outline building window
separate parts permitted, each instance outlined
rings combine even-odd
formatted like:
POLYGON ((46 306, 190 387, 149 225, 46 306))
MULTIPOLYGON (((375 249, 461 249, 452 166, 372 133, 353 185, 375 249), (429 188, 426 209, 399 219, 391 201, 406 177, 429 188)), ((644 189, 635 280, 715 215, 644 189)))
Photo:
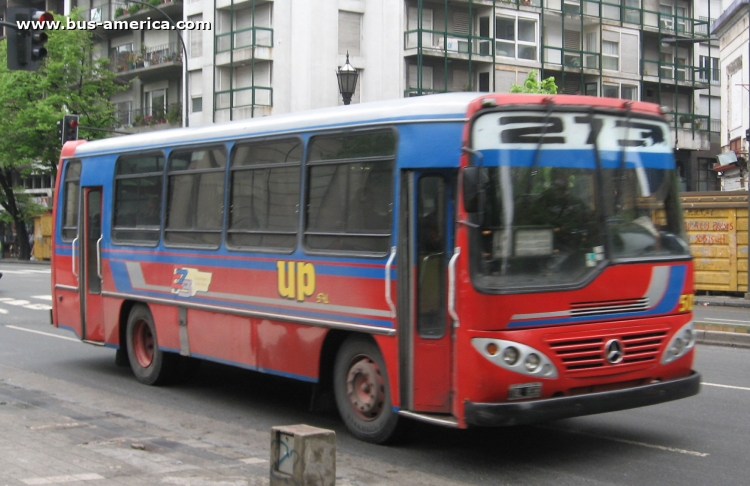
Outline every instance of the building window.
POLYGON ((621 98, 636 101, 638 100, 638 87, 636 86, 623 84, 621 87, 621 98))
MULTIPOLYGON (((202 57, 203 35, 203 31, 199 30, 193 30, 189 32, 190 40, 190 58, 195 58, 202 57)), ((203 18, 202 14, 187 17, 188 21, 196 23, 198 22, 202 22, 203 18)))
POLYGON ((166 89, 157 89, 146 93, 146 106, 147 116, 152 117, 157 120, 161 120, 165 118, 166 110, 166 103, 167 99, 166 94, 166 89))
POLYGON ((602 89, 602 96, 612 98, 619 98, 619 86, 610 84, 603 84, 602 89))
POLYGON ((202 97, 193 97, 192 100, 192 112, 202 112, 202 97))
POLYGON ((715 160, 716 159, 698 158, 697 182, 695 190, 700 191, 716 191, 720 189, 720 181, 715 170, 714 172, 713 168, 715 160))
POLYGON ((537 36, 537 20, 535 19, 513 16, 497 16, 495 24, 496 51, 498 56, 530 60, 537 60, 538 45, 537 36))
POLYGON ((604 40, 602 43, 602 65, 603 69, 615 70, 619 70, 619 43, 611 41, 604 40))
POLYGON ((699 63, 700 67, 698 80, 705 83, 709 82, 712 84, 720 84, 719 58, 717 58, 706 56, 700 56, 699 63))
POLYGON ((352 56, 360 56, 361 29, 362 15, 363 14, 343 11, 338 11, 338 54, 343 55, 348 54, 352 56))

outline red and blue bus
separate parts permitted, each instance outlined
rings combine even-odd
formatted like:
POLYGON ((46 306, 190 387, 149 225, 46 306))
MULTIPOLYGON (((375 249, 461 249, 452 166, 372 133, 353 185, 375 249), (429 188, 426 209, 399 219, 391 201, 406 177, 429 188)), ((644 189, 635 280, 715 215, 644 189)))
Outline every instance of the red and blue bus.
POLYGON ((56 183, 52 269, 53 325, 73 331, 82 341, 114 348, 119 362, 128 362, 138 380, 149 385, 166 383, 199 360, 209 360, 313 383, 316 390, 332 392, 343 421, 357 438, 381 444, 392 437, 403 417, 451 427, 515 425, 632 408, 697 395, 701 376, 692 369, 695 339, 692 317, 693 267, 683 224, 669 128, 657 105, 596 97, 462 93, 438 95, 280 115, 204 127, 153 132, 90 142, 68 142, 62 152, 56 183))

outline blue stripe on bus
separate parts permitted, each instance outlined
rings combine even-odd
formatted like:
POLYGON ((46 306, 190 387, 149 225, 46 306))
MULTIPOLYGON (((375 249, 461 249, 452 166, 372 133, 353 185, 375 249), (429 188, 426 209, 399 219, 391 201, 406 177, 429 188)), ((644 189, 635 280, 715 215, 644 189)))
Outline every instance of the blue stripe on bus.
MULTIPOLYGON (((295 317, 332 320, 342 322, 374 326, 381 328, 393 328, 393 322, 390 320, 355 317, 347 314, 326 312, 285 307, 284 302, 280 300, 277 304, 258 304, 233 300, 196 296, 185 298, 180 298, 168 293, 166 289, 136 289, 132 287, 130 279, 124 264, 119 264, 111 265, 113 279, 118 292, 129 293, 139 296, 172 300, 175 306, 184 303, 193 303, 227 308, 227 307, 251 311, 268 312, 295 317)), ((240 294, 236 294, 238 298, 244 296, 240 294)), ((252 294, 246 297, 254 297, 252 294)))
POLYGON ((612 319, 628 319, 648 317, 665 314, 673 310, 677 304, 683 289, 687 270, 687 265, 677 265, 670 267, 670 276, 668 285, 665 294, 657 305, 650 309, 644 311, 616 313, 592 316, 574 317, 550 319, 511 321, 507 327, 512 328, 544 326, 565 325, 612 319))
POLYGON ((139 254, 130 255, 123 253, 113 258, 110 250, 105 248, 102 252, 111 265, 116 262, 137 262, 167 264, 186 266, 201 266, 202 271, 210 270, 210 267, 246 270, 269 271, 277 272, 277 261, 301 261, 314 264, 316 275, 339 276, 346 277, 379 279, 385 279, 385 258, 381 267, 368 267, 356 265, 381 265, 377 263, 372 263, 357 261, 336 260, 335 262, 318 260, 309 258, 292 258, 288 255, 280 255, 272 261, 273 255, 265 255, 256 260, 249 260, 241 257, 235 258, 222 258, 230 255, 223 253, 215 253, 203 256, 199 255, 178 256, 159 254, 139 254))
MULTIPOLYGON (((557 167, 587 169, 596 169, 596 164, 593 149, 550 149, 544 148, 539 151, 539 156, 536 165, 540 167, 557 167)), ((533 165, 536 149, 516 149, 493 149, 481 151, 483 158, 480 164, 491 167, 500 166, 529 167, 533 165)), ((674 169, 674 161, 671 152, 646 152, 630 150, 625 152, 626 168, 631 169, 640 167, 652 169, 674 169)), ((620 167, 621 154, 617 151, 599 151, 602 168, 612 169, 620 167)))

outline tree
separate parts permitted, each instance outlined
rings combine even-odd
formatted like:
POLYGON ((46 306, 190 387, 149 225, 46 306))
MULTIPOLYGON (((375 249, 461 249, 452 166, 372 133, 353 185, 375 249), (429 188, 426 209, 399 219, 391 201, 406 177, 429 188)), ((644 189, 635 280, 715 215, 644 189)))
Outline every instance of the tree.
MULTIPOLYGON (((67 113, 79 113, 81 126, 112 129, 116 126, 115 109, 109 97, 128 87, 116 84, 114 73, 108 69, 109 59, 94 57, 92 33, 85 30, 48 30, 49 40, 46 45, 48 56, 38 71, 7 71, 7 40, 0 43, 0 144, 0 205, 6 211, 0 218, 15 224, 20 259, 27 259, 31 256, 26 224, 42 209, 24 197, 21 188, 14 185, 31 174, 56 174, 61 142, 56 123, 67 113)), ((100 138, 107 135, 101 132, 87 132, 88 138, 100 138)), ((75 20, 81 20, 80 12, 74 11, 70 16, 75 20)), ((56 20, 66 21, 64 16, 56 16, 56 20)))
POLYGON ((557 94, 557 86, 552 76, 541 81, 541 82, 537 80, 537 70, 531 70, 523 84, 524 85, 513 84, 510 89, 510 93, 530 93, 553 94, 557 94))

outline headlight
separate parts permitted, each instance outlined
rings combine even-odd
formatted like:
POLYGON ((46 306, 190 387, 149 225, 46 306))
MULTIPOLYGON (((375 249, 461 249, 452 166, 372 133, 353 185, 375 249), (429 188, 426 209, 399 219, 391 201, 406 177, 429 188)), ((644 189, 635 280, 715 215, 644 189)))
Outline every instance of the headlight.
POLYGON ((472 338, 472 344, 479 353, 494 364, 508 370, 522 374, 542 378, 556 379, 558 374, 555 366, 549 358, 539 351, 527 345, 505 340, 485 338, 472 338))
POLYGON ((662 356, 661 363, 666 364, 671 362, 681 357, 691 350, 694 346, 695 342, 694 323, 690 321, 674 334, 662 356))

